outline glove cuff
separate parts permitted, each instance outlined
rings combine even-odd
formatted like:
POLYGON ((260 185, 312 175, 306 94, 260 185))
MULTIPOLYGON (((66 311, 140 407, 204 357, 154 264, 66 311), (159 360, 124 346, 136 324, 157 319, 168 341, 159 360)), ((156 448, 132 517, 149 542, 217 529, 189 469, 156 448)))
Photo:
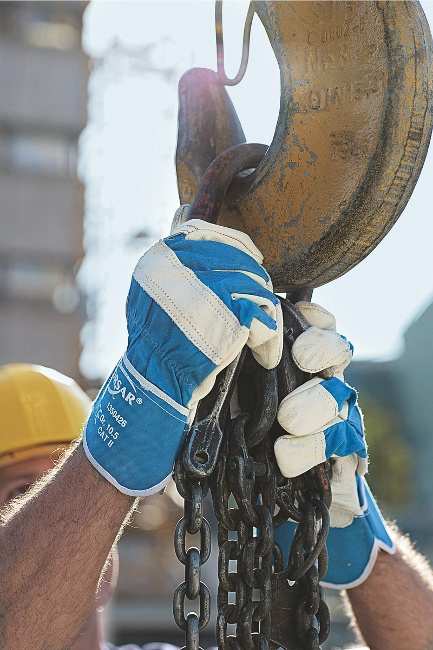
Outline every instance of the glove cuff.
POLYGON ((375 565, 379 549, 394 555, 396 547, 375 500, 365 480, 357 474, 358 493, 362 514, 355 517, 352 523, 344 528, 331 528, 328 537, 329 570, 321 583, 324 587, 340 590, 353 588, 360 585, 369 577, 375 565))
POLYGON ((97 471, 122 493, 132 496, 144 496, 159 492, 166 484, 170 478, 174 462, 183 438, 187 423, 189 411, 143 377, 136 370, 124 356, 105 383, 96 400, 84 431, 83 444, 87 458, 97 471))

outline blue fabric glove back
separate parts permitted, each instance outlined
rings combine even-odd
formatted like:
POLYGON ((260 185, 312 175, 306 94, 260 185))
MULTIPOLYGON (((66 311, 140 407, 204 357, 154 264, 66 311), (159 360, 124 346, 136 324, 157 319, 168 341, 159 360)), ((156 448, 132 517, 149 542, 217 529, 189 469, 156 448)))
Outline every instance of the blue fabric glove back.
POLYGON ((88 458, 98 471, 122 492, 136 497, 160 491, 170 478, 174 462, 185 433, 194 417, 198 401, 210 392, 218 373, 233 361, 245 345, 249 346, 258 362, 266 368, 276 367, 281 357, 282 345, 282 327, 281 304, 273 293, 271 280, 262 265, 262 256, 249 237, 238 231, 193 219, 176 229, 173 235, 157 243, 142 256, 134 272, 127 301, 128 348, 99 393, 84 433, 84 447, 88 458))
MULTIPOLYGON (((390 553, 394 553, 394 545, 381 514, 364 478, 368 465, 368 459, 362 414, 358 405, 356 391, 344 381, 343 372, 352 358, 353 349, 350 343, 335 331, 335 320, 331 314, 319 306, 311 303, 298 303, 297 308, 310 326, 294 343, 292 353, 295 363, 304 371, 317 375, 284 398, 279 406, 278 421, 286 433, 275 441, 275 455, 282 474, 287 477, 295 477, 330 458, 334 467, 331 483, 332 501, 330 512, 331 527, 328 539, 329 570, 322 584, 339 589, 353 587, 364 581, 370 573, 380 548, 390 553)), ((276 533, 276 539, 286 556, 296 529, 296 524, 290 522, 281 526, 276 533)))

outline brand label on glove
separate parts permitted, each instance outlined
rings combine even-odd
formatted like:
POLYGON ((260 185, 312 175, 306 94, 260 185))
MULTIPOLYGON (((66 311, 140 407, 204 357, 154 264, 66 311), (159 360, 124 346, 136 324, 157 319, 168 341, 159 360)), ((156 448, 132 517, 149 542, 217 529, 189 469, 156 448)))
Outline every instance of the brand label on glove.
POLYGON ((99 393, 84 433, 84 444, 87 456, 103 475, 115 485, 128 494, 138 495, 148 493, 165 481, 172 471, 172 466, 187 427, 187 417, 173 406, 174 401, 167 396, 165 400, 162 391, 142 377, 133 367, 131 372, 125 366, 127 359, 119 362, 116 368, 99 393))
MULTIPOLYGON (((130 406, 135 401, 137 397, 136 393, 137 389, 129 378, 128 379, 133 392, 126 387, 119 378, 117 372, 115 372, 112 381, 107 389, 110 394, 114 396, 119 394, 130 406)), ((142 403, 140 396, 137 403, 142 403)))
POLYGON ((98 399, 99 407, 94 410, 98 436, 109 448, 113 447, 121 434, 123 429, 127 428, 128 422, 129 412, 131 408, 138 409, 142 406, 145 398, 145 393, 119 364, 113 373, 98 399))

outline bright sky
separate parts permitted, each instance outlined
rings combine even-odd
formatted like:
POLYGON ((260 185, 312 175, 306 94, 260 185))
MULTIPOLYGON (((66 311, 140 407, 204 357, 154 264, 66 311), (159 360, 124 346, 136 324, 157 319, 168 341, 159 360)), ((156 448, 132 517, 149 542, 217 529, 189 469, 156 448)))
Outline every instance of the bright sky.
MULTIPOLYGON (((191 66, 216 67, 214 32, 214 2, 166 2, 162 1, 112 2, 93 0, 86 12, 84 43, 86 51, 98 60, 90 85, 90 123, 82 139, 81 171, 87 186, 86 213, 86 232, 87 260, 81 274, 83 284, 97 295, 93 315, 84 336, 83 370, 90 376, 106 375, 125 347, 124 303, 134 262, 154 237, 166 234, 178 200, 173 159, 176 140, 177 78, 191 66), (132 235, 145 229, 150 239, 132 240, 132 235), (171 78, 163 72, 173 68, 176 74, 171 78)), ((433 299, 433 227, 431 189, 433 185, 433 146, 410 202, 397 224, 371 255, 348 274, 315 292, 314 298, 336 314, 340 331, 352 338, 358 358, 388 358, 399 353, 405 328, 433 299)), ((279 79, 277 66, 262 26, 256 17, 253 28, 250 63, 244 82, 229 90, 249 141, 271 143, 279 107, 279 79)), ((224 2, 226 59, 229 72, 234 73, 239 64, 242 32, 247 2, 224 2)), ((433 0, 425 0, 422 4, 432 26, 433 22, 433 0)))

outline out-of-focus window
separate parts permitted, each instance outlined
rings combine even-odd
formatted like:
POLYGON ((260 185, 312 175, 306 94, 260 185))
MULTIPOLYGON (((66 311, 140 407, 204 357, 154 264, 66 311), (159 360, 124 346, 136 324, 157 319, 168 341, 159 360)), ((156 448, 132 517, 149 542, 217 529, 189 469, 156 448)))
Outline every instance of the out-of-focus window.
POLYGON ((77 164, 77 143, 62 136, 49 135, 19 132, 21 133, 12 133, 0 134, 0 167, 4 170, 28 172, 36 174, 50 175, 64 177, 75 176, 77 164))
POLYGON ((24 33, 25 39, 28 44, 34 47, 42 47, 60 49, 72 49, 78 47, 80 42, 80 32, 74 26, 62 23, 55 23, 40 21, 34 21, 26 26, 24 33))
POLYGON ((81 37, 81 20, 82 2, 67 2, 68 8, 62 7, 67 3, 47 1, 31 2, 8 2, 2 1, 2 23, 0 27, 0 31, 5 35, 33 47, 39 47, 65 50, 79 48, 81 37), (76 12, 70 10, 74 7, 78 8, 76 12))
POLYGON ((0 267, 0 300, 27 300, 47 302, 51 303, 58 312, 64 314, 70 314, 76 310, 80 301, 80 295, 75 283, 71 270, 67 268, 59 262, 53 261, 50 265, 46 262, 42 264, 31 260, 21 260, 14 258, 3 258, 0 267))

